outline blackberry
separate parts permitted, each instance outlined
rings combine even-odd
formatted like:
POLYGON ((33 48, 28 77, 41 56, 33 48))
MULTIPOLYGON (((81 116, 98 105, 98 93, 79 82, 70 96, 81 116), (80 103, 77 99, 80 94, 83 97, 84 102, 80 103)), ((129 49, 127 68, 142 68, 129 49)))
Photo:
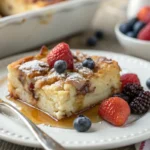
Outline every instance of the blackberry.
POLYGON ((149 110, 150 106, 150 92, 148 91, 144 92, 142 92, 138 95, 139 96, 135 98, 130 104, 131 112, 135 114, 143 114, 147 112, 149 110))
POLYGON ((138 96, 140 92, 144 91, 143 90, 143 87, 138 84, 134 83, 128 83, 128 84, 124 86, 123 91, 124 94, 128 96, 132 99, 138 96))
POLYGON ((130 97, 126 95, 123 93, 116 93, 118 94, 114 94, 113 97, 119 97, 123 99, 128 103, 132 102, 131 101, 130 97))

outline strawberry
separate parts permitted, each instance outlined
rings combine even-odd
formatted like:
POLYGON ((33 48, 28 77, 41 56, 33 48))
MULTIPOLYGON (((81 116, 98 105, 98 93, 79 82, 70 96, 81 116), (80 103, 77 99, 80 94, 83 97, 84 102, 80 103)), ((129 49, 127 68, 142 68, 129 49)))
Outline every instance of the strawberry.
POLYGON ((137 75, 133 73, 126 73, 128 74, 124 74, 121 76, 122 88, 123 89, 126 84, 131 83, 135 83, 140 85, 140 81, 137 75))
POLYGON ((141 9, 137 15, 138 19, 141 21, 146 23, 150 22, 150 6, 146 6, 142 8, 141 9))
POLYGON ((141 40, 145 40, 150 41, 150 21, 139 33, 137 37, 137 38, 141 40))
POLYGON ((130 108, 127 102, 121 98, 117 97, 112 97, 108 99, 103 101, 100 105, 99 108, 98 112, 99 116, 103 118, 105 120, 116 126, 120 126, 124 125, 124 124, 127 120, 130 114, 130 108))
POLYGON ((59 44, 54 47, 47 56, 47 61, 50 67, 54 67, 54 63, 58 60, 62 60, 66 61, 67 65, 68 70, 69 69, 73 69, 73 57, 68 44, 62 42, 62 43, 59 44))

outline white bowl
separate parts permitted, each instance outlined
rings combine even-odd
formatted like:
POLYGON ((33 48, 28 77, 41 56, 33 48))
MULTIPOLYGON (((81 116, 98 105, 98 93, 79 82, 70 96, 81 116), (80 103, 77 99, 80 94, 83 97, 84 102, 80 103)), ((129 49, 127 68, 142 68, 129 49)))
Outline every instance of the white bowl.
POLYGON ((150 41, 139 40, 134 38, 129 37, 122 33, 119 29, 119 28, 121 24, 117 24, 115 28, 115 31, 117 38, 122 46, 124 47, 128 54, 132 54, 131 55, 139 57, 150 61, 150 41))

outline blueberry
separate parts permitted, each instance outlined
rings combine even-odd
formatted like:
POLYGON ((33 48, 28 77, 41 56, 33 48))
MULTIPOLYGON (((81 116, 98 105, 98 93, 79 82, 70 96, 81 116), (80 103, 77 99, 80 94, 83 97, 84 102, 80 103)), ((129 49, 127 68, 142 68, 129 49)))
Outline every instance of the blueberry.
POLYGON ((132 28, 132 30, 134 25, 138 20, 138 18, 132 18, 132 19, 128 21, 128 26, 129 24, 132 28))
POLYGON ((142 28, 146 25, 145 23, 141 21, 138 21, 134 24, 133 29, 134 33, 137 35, 142 28))
POLYGON ((150 89, 150 77, 146 82, 147 87, 150 89))
POLYGON ((132 31, 130 31, 125 34, 129 37, 135 38, 136 36, 136 34, 132 31))
POLYGON ((75 119, 73 124, 75 129, 79 132, 86 132, 86 131, 90 129, 88 128, 90 128, 92 123, 91 123, 90 119, 85 116, 81 115, 79 115, 78 118, 75 119))
POLYGON ((82 63, 83 67, 86 67, 90 69, 94 69, 95 65, 95 62, 90 58, 85 59, 82 63))
POLYGON ((96 31, 95 34, 94 34, 97 39, 102 39, 104 35, 103 36, 103 32, 99 30, 100 31, 96 31))
POLYGON ((128 96, 123 93, 116 93, 118 94, 114 94, 113 97, 119 97, 123 99, 127 102, 130 103, 131 101, 132 100, 128 97, 130 96, 128 96))
POLYGON ((137 18, 134 18, 128 21, 128 22, 121 25, 120 27, 120 31, 125 34, 130 31, 132 31, 135 24, 138 20, 137 18))
POLYGON ((131 31, 131 27, 127 25, 129 24, 126 23, 125 24, 121 24, 119 29, 120 29, 121 32, 125 34, 130 31, 131 31))
POLYGON ((94 36, 90 37, 87 39, 87 45, 90 46, 95 46, 97 43, 97 38, 94 36))
POLYGON ((65 71, 67 68, 67 63, 63 60, 59 60, 54 63, 54 68, 56 72, 60 74, 64 72, 65 72, 65 71))

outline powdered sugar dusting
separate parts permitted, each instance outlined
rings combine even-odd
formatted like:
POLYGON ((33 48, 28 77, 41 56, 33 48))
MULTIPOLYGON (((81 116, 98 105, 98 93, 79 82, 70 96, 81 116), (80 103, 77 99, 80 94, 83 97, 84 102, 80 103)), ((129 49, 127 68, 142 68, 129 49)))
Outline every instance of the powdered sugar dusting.
POLYGON ((49 69, 49 67, 47 63, 37 60, 33 60, 28 62, 27 62, 23 64, 19 67, 19 71, 20 70, 25 73, 28 74, 29 74, 35 71, 41 72, 44 71, 48 71, 49 69))
POLYGON ((84 67, 81 69, 79 69, 79 73, 86 75, 92 74, 93 72, 91 69, 84 67))
POLYGON ((48 78, 53 78, 54 77, 61 78, 65 78, 67 74, 68 73, 62 73, 60 74, 55 71, 53 71, 49 76, 48 74, 48 78))
POLYGON ((72 84, 76 87, 77 90, 79 90, 85 85, 86 81, 86 80, 83 76, 78 73, 69 73, 67 78, 66 81, 67 82, 71 83, 72 84))
POLYGON ((76 71, 84 75, 90 75, 94 72, 90 69, 82 66, 82 63, 76 63, 74 66, 76 71))
POLYGON ((101 62, 112 63, 113 62, 112 59, 109 59, 105 57, 101 57, 97 60, 101 62))
POLYGON ((66 76, 68 76, 66 80, 74 80, 78 82, 83 81, 86 79, 81 75, 78 73, 74 73, 76 72, 72 73, 68 73, 68 75, 66 76))

